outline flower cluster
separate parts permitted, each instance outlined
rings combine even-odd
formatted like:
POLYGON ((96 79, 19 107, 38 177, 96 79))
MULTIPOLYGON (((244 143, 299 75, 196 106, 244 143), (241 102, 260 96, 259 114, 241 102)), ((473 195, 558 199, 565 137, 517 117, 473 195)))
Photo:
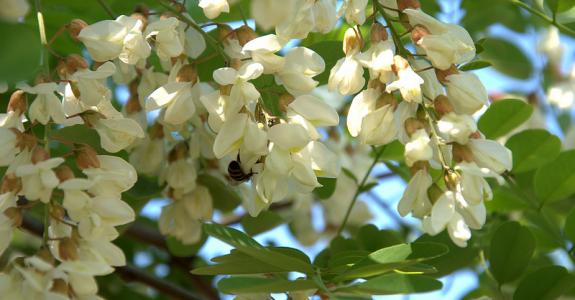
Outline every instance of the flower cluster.
POLYGON ((361 53, 362 40, 356 29, 348 29, 344 41, 344 52, 347 56, 340 60, 330 72, 329 87, 345 95, 354 94, 364 88, 363 67, 368 68, 370 80, 366 88, 354 97, 347 116, 347 126, 351 135, 358 138, 361 143, 372 145, 384 145, 396 140, 405 145, 405 163, 411 168, 413 175, 399 204, 398 211, 403 216, 409 214, 422 220, 424 232, 434 235, 447 229, 453 241, 460 246, 465 246, 471 235, 469 228, 478 229, 485 223, 486 211, 483 202, 492 198, 491 190, 485 178, 494 177, 502 181, 501 173, 511 169, 511 152, 496 142, 485 139, 478 129, 472 115, 481 109, 488 101, 486 90, 474 74, 459 71, 456 66, 470 61, 475 55, 474 43, 467 32, 460 26, 442 23, 420 10, 416 2, 402 1, 401 10, 396 6, 378 6, 388 20, 386 9, 397 13, 406 19, 404 24, 410 32, 416 54, 411 53, 402 45, 398 35, 389 40, 387 30, 377 22, 372 25, 370 35, 370 47, 361 53), (429 169, 440 169, 442 176, 433 179, 429 169))

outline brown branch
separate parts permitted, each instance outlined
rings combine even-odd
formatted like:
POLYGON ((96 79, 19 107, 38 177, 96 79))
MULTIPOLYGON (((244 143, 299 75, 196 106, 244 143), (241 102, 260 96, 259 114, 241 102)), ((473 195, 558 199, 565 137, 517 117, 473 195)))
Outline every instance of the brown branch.
MULTIPOLYGON (((127 265, 129 266, 117 267, 115 269, 115 273, 125 281, 128 282, 139 282, 155 289, 162 294, 172 297, 173 299, 190 300, 206 299, 170 282, 157 278, 135 267, 127 265)), ((44 225, 39 221, 25 214, 21 227, 27 231, 39 237, 41 237, 44 231, 44 225)))

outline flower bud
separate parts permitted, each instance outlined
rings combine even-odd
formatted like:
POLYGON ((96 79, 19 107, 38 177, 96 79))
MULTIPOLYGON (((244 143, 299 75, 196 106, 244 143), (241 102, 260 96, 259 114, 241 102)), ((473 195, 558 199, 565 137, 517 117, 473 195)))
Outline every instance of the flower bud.
POLYGON ((77 70, 88 69, 89 65, 87 61, 84 58, 77 54, 70 54, 65 59, 60 61, 57 67, 57 71, 60 78, 66 78, 70 75, 74 74, 77 70))
POLYGON ((229 25, 225 24, 218 24, 217 29, 218 27, 218 36, 220 41, 225 42, 229 39, 237 39, 237 37, 236 33, 229 25))
POLYGON ((138 4, 135 8, 134 10, 134 14, 139 14, 147 18, 150 14, 150 10, 146 5, 142 4, 138 4))
POLYGON ((385 91, 386 85, 386 84, 380 81, 379 78, 378 78, 368 81, 368 89, 374 89, 380 91, 378 92, 382 92, 385 91))
POLYGON ((66 216, 66 212, 65 208, 59 205, 53 205, 51 206, 50 207, 50 215, 54 218, 58 220, 64 220, 64 219, 66 216))
POLYGON ((402 57, 398 55, 395 55, 393 59, 393 63, 392 68, 393 72, 397 74, 400 71, 410 68, 409 62, 405 59, 402 57))
POLYGON ((404 126, 407 133, 410 136, 418 130, 420 129, 424 129, 425 128, 425 124, 421 121, 417 119, 412 117, 405 120, 404 126))
POLYGON ((231 93, 231 88, 234 86, 232 85, 221 85, 219 88, 220 95, 225 96, 229 96, 231 93))
POLYGON ((173 149, 169 152, 168 160, 170 163, 174 162, 178 160, 187 158, 189 153, 189 147, 187 143, 185 142, 181 142, 177 144, 176 144, 173 149))
POLYGON ((16 145, 21 151, 27 149, 27 150, 31 150, 36 147, 37 143, 37 137, 32 134, 26 133, 22 133, 16 129, 15 128, 11 128, 12 132, 17 136, 17 141, 16 145))
POLYGON ((381 24, 377 22, 374 22, 371 27, 370 30, 370 38, 371 44, 375 44, 381 41, 384 41, 388 39, 388 33, 386 28, 381 24))
POLYGON ((131 94, 131 95, 126 103, 125 108, 126 113, 129 115, 136 113, 141 112, 143 109, 138 98, 138 94, 131 94))
POLYGON ((50 157, 49 153, 43 148, 41 147, 36 147, 33 152, 32 154, 32 158, 31 159, 34 164, 36 164, 39 162, 44 161, 49 159, 50 157))
POLYGON ((422 6, 421 5, 419 0, 399 0, 398 3, 398 8, 401 12, 402 11, 406 9, 418 9, 422 6))
POLYGON ((149 134, 151 139, 160 139, 164 138, 165 133, 164 135, 163 125, 157 122, 152 125, 149 132, 149 134))
POLYGON ((376 104, 376 108, 378 108, 382 107, 386 105, 391 105, 395 111, 395 109, 397 106, 398 105, 397 100, 392 94, 388 93, 383 93, 378 99, 378 100, 376 104))
POLYGON ((198 76, 196 67, 192 64, 187 64, 183 66, 182 66, 178 72, 176 78, 176 82, 189 82, 193 85, 194 84, 198 81, 198 76))
POLYGON ((415 175, 418 171, 422 170, 426 171, 429 169, 430 165, 428 161, 418 161, 414 163, 410 168, 412 175, 415 175))
POLYGON ((16 176, 13 172, 8 174, 4 175, 0 189, 0 194, 5 194, 3 193, 11 192, 15 194, 22 190, 22 185, 21 178, 16 176))
POLYGON ((442 84, 446 84, 448 81, 447 77, 450 75, 454 74, 458 74, 459 72, 455 65, 452 65, 451 67, 445 70, 443 70, 435 69, 436 74, 437 78, 442 84))
POLYGON ((345 33, 343 41, 343 50, 346 55, 351 53, 353 51, 360 51, 363 45, 363 41, 361 37, 357 31, 353 28, 348 28, 345 33))
POLYGON ((452 169, 448 169, 444 175, 444 178, 447 188, 453 191, 454 190, 455 190, 457 186, 460 182, 461 178, 459 174, 453 170, 452 169))
POLYGON ((249 41, 253 40, 258 37, 258 36, 254 30, 248 26, 244 25, 235 30, 240 45, 243 46, 249 42, 249 41))
POLYGON ((466 146, 458 143, 453 143, 452 148, 452 153, 454 161, 458 162, 464 162, 462 161, 468 162, 472 162, 474 158, 472 151, 466 146))
POLYGON ((11 96, 7 107, 7 112, 15 112, 19 115, 21 115, 25 112, 27 111, 27 97, 24 91, 20 90, 16 90, 11 96))
POLYGON ((82 170, 92 168, 100 168, 100 162, 97 156, 97 152, 90 146, 84 145, 75 150, 76 154, 76 164, 78 168, 82 170))
POLYGON ((278 104, 280 111, 285 112, 287 111, 287 107, 295 100, 295 97, 290 94, 286 93, 283 94, 279 96, 278 104))
POLYGON ((23 219, 23 215, 21 209, 20 209, 16 207, 10 207, 3 211, 5 216, 9 218, 12 222, 13 226, 18 227, 20 227, 22 223, 23 219))
POLYGON ((415 25, 417 26, 414 26, 411 32, 411 38, 414 44, 416 44, 424 37, 430 34, 429 30, 425 27, 420 25, 415 25))
POLYGON ((149 9, 147 14, 143 13, 137 12, 132 13, 131 16, 132 17, 136 19, 141 21, 143 25, 142 26, 142 31, 144 31, 148 23, 147 15, 149 15, 149 9))
POLYGON ((81 30, 88 26, 88 24, 84 21, 80 19, 74 19, 68 24, 67 28, 71 38, 76 41, 79 41, 78 37, 81 30))
POLYGON ((452 104, 449 101, 448 97, 444 95, 439 95, 434 101, 434 107, 436 111, 439 115, 440 117, 446 114, 454 111, 452 104))
POLYGON ((49 291, 60 294, 65 295, 67 296, 69 292, 69 287, 68 283, 65 280, 58 278, 54 280, 53 279, 51 290, 49 291))
POLYGON ((78 257, 78 253, 77 246, 76 242, 72 239, 68 237, 66 237, 59 241, 58 250, 60 258, 65 261, 70 260, 76 260, 78 257))
POLYGON ((58 178, 60 182, 62 182, 66 181, 75 177, 75 176, 71 168, 65 165, 60 165, 62 166, 58 166, 55 170, 56 175, 58 178))

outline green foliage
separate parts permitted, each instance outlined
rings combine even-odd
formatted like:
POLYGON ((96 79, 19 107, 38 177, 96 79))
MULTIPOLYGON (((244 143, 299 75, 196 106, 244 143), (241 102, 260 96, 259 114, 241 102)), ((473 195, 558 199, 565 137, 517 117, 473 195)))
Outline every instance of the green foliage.
POLYGON ((547 203, 561 200, 575 193, 575 150, 571 150, 563 152, 553 161, 537 170, 534 180, 534 185, 536 194, 543 203, 547 203))
POLYGON ((462 71, 468 71, 477 70, 485 68, 491 67, 492 64, 489 62, 488 61, 476 60, 477 61, 473 61, 461 66, 459 69, 462 71))
MULTIPOLYGON (((531 60, 517 46, 505 39, 488 37, 482 43, 483 52, 478 56, 483 60, 488 62, 498 71, 509 76, 520 79, 528 79, 533 72, 533 66, 531 60)), ((490 10, 482 9, 485 11, 492 11, 490 10)))
POLYGON ((316 284, 313 280, 298 280, 292 281, 281 278, 269 278, 247 277, 232 277, 228 278, 224 278, 218 282, 218 286, 219 290, 225 293, 232 294, 268 293, 276 293, 298 291, 318 288, 316 284))
POLYGON ((565 222, 564 229, 564 236, 572 242, 575 243, 575 209, 572 209, 570 213, 568 215, 565 222))
POLYGON ((524 172, 536 169, 554 160, 559 155, 561 148, 561 142, 559 138, 545 130, 539 129, 529 129, 514 135, 507 141, 506 146, 513 152, 513 172, 517 173, 524 172))
POLYGON ((213 207, 224 212, 229 212, 236 208, 241 203, 241 199, 237 193, 232 189, 230 185, 225 183, 219 179, 211 175, 207 174, 200 174, 197 179, 197 182, 202 185, 203 185, 209 189, 213 202, 213 207))
POLYGON ((475 0, 463 0, 461 3, 461 8, 465 10, 466 14, 461 21, 462 25, 471 33, 474 35, 486 31, 488 27, 494 24, 501 24, 517 32, 523 32, 527 29, 530 17, 531 16, 525 14, 517 7, 510 3, 510 1, 492 0, 483 0, 479 1, 475 0))
POLYGON ((486 112, 481 117, 478 122, 478 128, 487 138, 494 139, 503 136, 527 120, 531 116, 533 109, 529 104, 523 101, 514 99, 507 99, 498 101, 489 106, 486 112))
POLYGON ((575 286, 575 276, 569 273, 564 267, 558 266, 547 266, 539 269, 534 272, 529 274, 522 279, 517 288, 513 296, 513 299, 535 299, 548 300, 557 299, 575 286))
POLYGON ((500 284, 510 282, 518 278, 526 269, 535 249, 535 240, 532 233, 525 227, 516 222, 508 222, 501 225, 496 231, 492 239, 489 252, 490 258, 490 269, 493 275, 500 284))
POLYGON ((246 233, 253 236, 270 230, 286 222, 284 219, 276 213, 271 211, 263 211, 256 217, 248 216, 244 216, 241 221, 242 226, 246 233))
POLYGON ((203 233, 201 240, 194 244, 188 245, 184 244, 175 238, 173 237, 167 237, 166 242, 167 246, 171 254, 178 257, 189 257, 194 255, 198 252, 205 242, 207 236, 203 233))
POLYGON ((41 49, 40 38, 35 27, 22 24, 12 24, 0 22, 0 34, 2 37, 2 47, 0 47, 0 80, 11 83, 34 77, 35 73, 40 71, 41 49))
POLYGON ((313 194, 320 199, 327 199, 332 196, 335 191, 337 180, 336 178, 319 177, 318 180, 319 182, 322 186, 314 189, 313 194))

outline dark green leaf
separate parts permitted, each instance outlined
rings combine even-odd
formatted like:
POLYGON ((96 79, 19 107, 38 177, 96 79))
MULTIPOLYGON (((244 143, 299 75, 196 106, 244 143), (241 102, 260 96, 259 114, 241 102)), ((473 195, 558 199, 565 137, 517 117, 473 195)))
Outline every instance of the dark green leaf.
POLYGON ((229 278, 225 278, 219 281, 217 285, 219 290, 222 292, 230 294, 270 293, 276 293, 312 289, 316 289, 318 288, 313 280, 299 280, 291 281, 280 278, 241 277, 231 277, 229 278))
POLYGON ((552 161, 559 155, 561 148, 561 140, 556 136, 551 134, 547 131, 542 129, 529 129, 514 135, 507 141, 506 146, 513 152, 513 171, 516 173, 523 172, 535 169, 552 161))
POLYGON ((469 71, 481 69, 486 68, 491 66, 491 63, 487 61, 477 60, 466 64, 458 68, 462 71, 469 71))
POLYGON ((211 175, 203 173, 199 175, 197 179, 198 183, 208 188, 212 197, 213 201, 214 208, 215 208, 224 212, 228 212, 232 211, 241 204, 241 198, 235 191, 231 189, 230 185, 225 183, 221 180, 211 175))
POLYGON ((494 139, 503 136, 530 118, 533 111, 532 106, 522 100, 508 99, 498 101, 489 106, 486 112, 481 117, 478 122, 478 127, 485 136, 490 139, 494 139))
POLYGON ((309 46, 308 48, 314 51, 320 55, 324 59, 325 63, 325 68, 324 72, 313 78, 318 81, 319 81, 319 85, 326 84, 328 80, 330 71, 339 59, 343 57, 342 42, 340 41, 322 41, 309 46))
POLYGON ((167 237, 166 242, 168 248, 171 254, 178 257, 189 257, 195 255, 200 249, 203 245, 207 237, 205 234, 202 234, 202 239, 198 242, 194 244, 188 245, 184 244, 175 238, 173 237, 167 237))
POLYGON ((435 279, 429 277, 418 275, 411 275, 391 273, 383 275, 370 279, 365 282, 355 285, 337 290, 337 292, 347 292, 357 294, 380 295, 406 294, 413 293, 421 293, 442 289, 442 283, 435 279))
POLYGON ((268 231, 280 225, 285 222, 277 213, 270 211, 263 211, 256 217, 246 216, 242 218, 241 222, 242 226, 246 233, 252 236, 268 231))
POLYGON ((229 254, 215 258, 211 260, 218 263, 217 264, 200 267, 193 270, 192 273, 199 275, 251 275, 269 273, 285 273, 286 271, 279 267, 267 264, 259 260, 239 251, 233 251, 229 254))
POLYGON ((71 142, 81 144, 86 144, 94 148, 97 152, 101 153, 105 151, 100 147, 100 139, 98 133, 94 130, 84 125, 72 125, 50 132, 50 138, 53 139, 67 142, 71 142))
POLYGON ((315 188, 313 191, 314 195, 320 199, 326 199, 332 196, 335 191, 337 182, 337 179, 335 178, 319 177, 318 180, 321 185, 322 183, 322 187, 315 188))
POLYGON ((566 219, 564 229, 564 236, 572 242, 575 243, 575 209, 572 209, 566 219))
POLYGON ((435 236, 423 235, 414 242, 415 243, 423 242, 426 243, 430 242, 435 243, 439 243, 448 247, 448 253, 439 257, 428 260, 424 263, 434 266, 438 271, 438 273, 433 275, 440 277, 449 274, 454 271, 471 265, 478 254, 478 250, 470 246, 463 248, 456 246, 451 240, 447 232, 443 232, 435 236))
POLYGON ((513 299, 528 299, 549 300, 558 299, 566 292, 575 287, 575 276, 571 275, 564 267, 558 266, 547 266, 529 274, 522 279, 517 288, 513 296, 513 299))
POLYGON ((563 152, 553 161, 537 170, 534 180, 535 193, 542 202, 551 202, 563 199, 575 193, 575 150, 571 150, 563 152))
POLYGON ((498 38, 486 38, 482 45, 484 50, 480 55, 480 59, 490 62, 497 71, 509 76, 521 79, 528 79, 531 75, 533 71, 533 67, 529 58, 518 47, 506 40, 498 38))
POLYGON ((0 36, 2 36, 2 45, 0 48, 0 81, 12 83, 27 79, 31 79, 35 77, 35 72, 40 71, 39 67, 41 56, 41 50, 40 39, 37 28, 32 29, 32 27, 22 24, 12 24, 0 22, 0 36))
POLYGON ((511 221, 503 224, 497 229, 491 241, 490 250, 490 270, 499 283, 502 284, 515 280, 524 272, 528 265, 535 248, 535 240, 532 233, 525 227, 516 222, 511 221))

